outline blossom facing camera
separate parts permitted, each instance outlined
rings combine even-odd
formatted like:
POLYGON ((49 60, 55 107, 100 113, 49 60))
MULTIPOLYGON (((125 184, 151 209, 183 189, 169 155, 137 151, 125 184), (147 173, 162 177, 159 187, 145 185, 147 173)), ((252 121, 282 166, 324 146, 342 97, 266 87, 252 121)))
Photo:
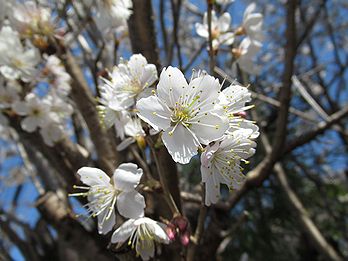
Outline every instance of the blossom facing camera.
POLYGON ((155 243, 161 243, 168 244, 170 240, 166 233, 166 228, 165 224, 158 222, 146 217, 135 219, 131 219, 122 224, 113 234, 111 240, 112 243, 125 243, 128 239, 128 243, 136 252, 136 254, 141 256, 142 260, 148 260, 154 257, 155 253, 155 243))
POLYGON ((142 169, 138 168, 136 164, 130 163, 122 163, 115 171, 112 178, 108 177, 106 173, 101 170, 96 168, 86 167, 80 168, 77 173, 80 177, 81 182, 88 186, 73 186, 86 191, 84 192, 72 194, 69 196, 85 196, 88 200, 87 209, 91 216, 98 216, 98 230, 100 234, 105 234, 112 230, 112 229, 115 224, 115 205, 119 213, 126 218, 136 218, 144 216, 145 201, 143 196, 135 190, 136 187, 139 183, 143 173, 142 169))
POLYGON ((40 59, 40 55, 37 49, 33 47, 27 46, 24 48, 20 40, 18 33, 8 26, 2 26, 0 33, 0 73, 6 78, 10 80, 20 79, 23 81, 27 82, 31 81, 34 77, 37 71, 35 67, 39 63, 40 59))
POLYGON ((187 164, 193 156, 197 154, 197 149, 202 148, 202 144, 207 144, 222 137, 228 127, 228 122, 227 117, 223 115, 223 109, 217 106, 221 86, 218 80, 209 75, 201 73, 188 84, 180 69, 169 67, 162 70, 157 88, 157 93, 149 97, 140 99, 137 103, 138 116, 158 131, 162 130, 162 141, 175 162, 187 164))

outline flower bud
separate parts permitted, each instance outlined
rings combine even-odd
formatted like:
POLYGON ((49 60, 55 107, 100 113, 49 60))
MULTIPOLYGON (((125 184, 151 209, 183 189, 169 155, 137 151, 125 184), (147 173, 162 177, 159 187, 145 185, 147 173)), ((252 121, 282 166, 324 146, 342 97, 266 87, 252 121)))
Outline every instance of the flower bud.
POLYGON ((176 229, 174 225, 170 224, 168 224, 166 228, 166 232, 168 237, 171 241, 174 240, 175 240, 176 234, 176 229))
POLYGON ((189 244, 190 240, 190 232, 187 231, 181 235, 180 238, 181 243, 183 246, 187 246, 189 244))
POLYGON ((234 116, 238 116, 244 118, 246 118, 247 114, 245 111, 240 111, 242 112, 235 113, 234 116))
POLYGON ((174 225, 177 226, 180 232, 185 232, 187 229, 188 225, 188 221, 185 217, 179 216, 177 217, 175 217, 173 221, 174 225))

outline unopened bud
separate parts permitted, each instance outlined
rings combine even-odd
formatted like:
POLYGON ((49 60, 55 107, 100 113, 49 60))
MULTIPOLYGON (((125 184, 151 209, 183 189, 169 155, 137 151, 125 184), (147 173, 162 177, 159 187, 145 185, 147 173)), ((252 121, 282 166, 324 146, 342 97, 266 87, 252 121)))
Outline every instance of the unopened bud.
POLYGON ((186 247, 189 243, 190 241, 190 233, 187 231, 181 235, 180 238, 181 244, 186 247))
POLYGON ((180 232, 185 232, 187 229, 188 225, 188 221, 185 217, 179 216, 174 218, 173 222, 178 228, 180 232))
POLYGON ((247 114, 245 111, 240 111, 242 112, 235 113, 234 116, 238 116, 244 118, 246 118, 247 114))
POLYGON ((168 226, 167 224, 166 231, 168 237, 171 241, 175 239, 176 235, 176 229, 174 225, 170 224, 168 226))

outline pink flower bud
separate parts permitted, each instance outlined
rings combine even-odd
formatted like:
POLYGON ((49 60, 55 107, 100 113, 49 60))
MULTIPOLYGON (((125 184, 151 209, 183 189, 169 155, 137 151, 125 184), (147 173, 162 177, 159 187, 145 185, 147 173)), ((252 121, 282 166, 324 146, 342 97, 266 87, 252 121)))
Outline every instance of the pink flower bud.
POLYGON ((188 221, 185 217, 179 216, 175 218, 174 217, 174 222, 173 222, 178 228, 180 232, 185 232, 188 226, 188 221))
POLYGON ((247 114, 245 111, 242 111, 234 114, 235 116, 239 116, 243 118, 246 118, 247 114))
POLYGON ((174 225, 170 224, 168 226, 167 224, 166 231, 168 237, 171 241, 175 239, 176 235, 176 229, 174 225))
POLYGON ((186 247, 189 243, 190 241, 190 233, 187 231, 181 235, 180 238, 181 244, 186 247))

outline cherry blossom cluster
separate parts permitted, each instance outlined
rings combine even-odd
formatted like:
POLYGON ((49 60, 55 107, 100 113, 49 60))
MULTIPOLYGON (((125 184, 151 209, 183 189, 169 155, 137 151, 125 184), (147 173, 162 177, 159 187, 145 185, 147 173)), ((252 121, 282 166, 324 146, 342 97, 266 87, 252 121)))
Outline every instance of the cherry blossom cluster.
MULTIPOLYGON (((245 72, 252 74, 258 74, 259 69, 253 61, 256 55, 262 47, 263 34, 262 31, 263 17, 261 13, 255 12, 256 8, 256 3, 252 3, 245 9, 242 23, 234 29, 231 28, 231 16, 227 11, 218 17, 215 11, 212 11, 211 26, 212 45, 215 52, 223 45, 231 47, 231 53, 234 59, 234 66, 238 65, 245 72), (235 43, 238 37, 243 37, 237 46, 235 43)), ((207 40, 209 39, 208 20, 208 16, 206 11, 203 18, 203 24, 199 23, 196 23, 196 33, 207 40)), ((232 1, 215 1, 219 4, 224 5, 232 1)))
MULTIPOLYGON (((245 119, 245 111, 253 107, 245 103, 251 102, 251 94, 247 89, 236 82, 223 89, 218 79, 203 72, 194 73, 188 83, 180 69, 169 66, 163 69, 158 80, 156 66, 150 63, 140 53, 130 56, 129 61, 122 60, 110 73, 102 79, 102 83, 99 87, 101 94, 99 109, 102 123, 107 127, 116 126, 117 136, 122 140, 117 149, 122 150, 135 141, 143 150, 147 146, 145 142, 146 133, 158 136, 176 163, 188 164, 191 159, 200 153, 202 181, 205 185, 206 192, 205 203, 208 206, 217 202, 220 197, 220 184, 225 184, 230 189, 238 189, 244 180, 241 163, 248 163, 246 159, 254 154, 256 144, 253 140, 259 136, 258 127, 251 121, 245 119), (152 130, 145 133, 144 127, 152 130)), ((108 233, 115 224, 115 205, 120 215, 130 219, 113 232, 111 243, 122 243, 129 239, 129 243, 144 260, 154 256, 154 242, 167 243, 179 236, 182 244, 188 245, 190 233, 182 217, 176 217, 165 225, 144 217, 145 200, 135 189, 140 181, 142 170, 132 163, 120 164, 111 180, 102 170, 84 167, 78 171, 82 182, 89 187, 75 186, 88 192, 72 194, 76 196, 86 196, 89 202, 86 207, 92 216, 98 216, 99 233, 108 233)))
POLYGON ((3 22, 0 32, 0 105, 2 124, 9 124, 5 115, 10 116, 14 114, 18 116, 23 130, 30 132, 39 131, 44 141, 47 145, 52 146, 61 139, 63 138, 63 128, 73 111, 72 107, 68 101, 68 96, 70 92, 70 76, 66 71, 59 58, 54 55, 41 54, 40 49, 46 47, 48 38, 55 36, 55 25, 51 18, 51 13, 50 9, 37 6, 34 2, 28 1, 22 4, 9 2, 5 4, 6 9, 3 17, 8 17, 3 22))

